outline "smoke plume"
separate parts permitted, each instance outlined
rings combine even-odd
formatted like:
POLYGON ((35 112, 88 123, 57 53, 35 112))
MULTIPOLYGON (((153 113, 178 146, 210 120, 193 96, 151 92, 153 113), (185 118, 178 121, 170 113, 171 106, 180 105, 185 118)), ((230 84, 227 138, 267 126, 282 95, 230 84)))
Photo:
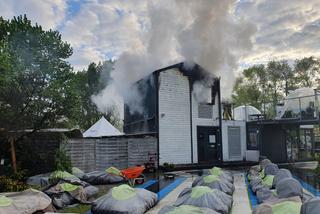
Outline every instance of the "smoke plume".
POLYGON ((155 70, 181 61, 188 62, 187 66, 195 62, 202 66, 203 68, 217 76, 221 76, 221 80, 222 96, 226 98, 231 95, 233 83, 235 78, 235 72, 238 68, 238 60, 251 50, 252 43, 251 39, 255 31, 255 27, 244 20, 235 16, 234 8, 236 1, 232 0, 178 0, 174 1, 170 0, 160 0, 158 1, 147 1, 147 21, 145 29, 138 38, 134 39, 129 50, 120 55, 116 62, 114 69, 111 75, 113 80, 111 84, 93 99, 97 105, 99 109, 105 109, 109 106, 115 103, 119 103, 119 97, 125 96, 130 98, 127 102, 139 102, 141 95, 134 89, 130 87, 133 83, 149 74, 155 70))

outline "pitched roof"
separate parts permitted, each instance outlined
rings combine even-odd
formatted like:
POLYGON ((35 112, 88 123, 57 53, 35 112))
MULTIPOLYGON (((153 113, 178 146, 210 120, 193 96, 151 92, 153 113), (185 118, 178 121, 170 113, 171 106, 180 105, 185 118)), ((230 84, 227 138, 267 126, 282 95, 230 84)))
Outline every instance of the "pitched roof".
POLYGON ((86 131, 83 133, 83 137, 94 137, 111 136, 122 135, 122 133, 111 124, 103 117, 93 125, 86 131))

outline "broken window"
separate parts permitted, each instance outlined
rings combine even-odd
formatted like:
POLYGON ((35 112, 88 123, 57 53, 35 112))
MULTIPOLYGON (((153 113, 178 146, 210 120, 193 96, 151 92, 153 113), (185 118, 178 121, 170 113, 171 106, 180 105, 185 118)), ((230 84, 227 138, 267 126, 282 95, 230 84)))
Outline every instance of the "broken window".
POLYGON ((212 105, 206 104, 202 104, 201 102, 198 106, 198 117, 201 118, 206 118, 211 119, 213 114, 212 105))

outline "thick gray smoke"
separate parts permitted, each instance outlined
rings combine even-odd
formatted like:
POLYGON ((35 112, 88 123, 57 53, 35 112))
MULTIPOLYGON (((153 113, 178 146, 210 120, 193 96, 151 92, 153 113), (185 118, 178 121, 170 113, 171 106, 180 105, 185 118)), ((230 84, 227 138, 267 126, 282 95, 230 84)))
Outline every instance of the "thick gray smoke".
MULTIPOLYGON (((251 38, 255 31, 255 27, 242 19, 234 15, 234 8, 236 1, 232 0, 180 0, 174 1, 170 0, 160 0, 158 1, 148 1, 147 5, 148 23, 145 31, 142 32, 140 37, 135 39, 130 50, 123 53, 118 59, 115 65, 115 68, 111 75, 113 79, 112 84, 105 89, 97 96, 93 98, 99 109, 105 109, 109 106, 115 103, 119 103, 119 98, 124 96, 129 97, 131 101, 139 102, 141 95, 135 90, 130 87, 133 83, 155 70, 181 61, 194 62, 199 64, 208 71, 212 72, 217 76, 221 76, 222 96, 226 98, 231 95, 232 88, 235 77, 235 72, 238 68, 238 60, 251 50, 251 38)), ((143 111, 136 105, 139 112, 143 111)))

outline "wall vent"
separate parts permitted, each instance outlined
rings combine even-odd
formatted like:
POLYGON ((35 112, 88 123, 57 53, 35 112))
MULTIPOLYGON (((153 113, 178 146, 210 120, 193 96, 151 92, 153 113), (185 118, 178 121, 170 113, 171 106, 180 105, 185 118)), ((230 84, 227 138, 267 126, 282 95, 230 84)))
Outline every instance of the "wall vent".
POLYGON ((199 104, 198 107, 198 117, 201 118, 206 118, 211 119, 213 114, 212 105, 206 104, 199 104))
POLYGON ((241 144, 240 127, 238 126, 228 126, 228 145, 229 159, 237 159, 241 158, 241 144))

